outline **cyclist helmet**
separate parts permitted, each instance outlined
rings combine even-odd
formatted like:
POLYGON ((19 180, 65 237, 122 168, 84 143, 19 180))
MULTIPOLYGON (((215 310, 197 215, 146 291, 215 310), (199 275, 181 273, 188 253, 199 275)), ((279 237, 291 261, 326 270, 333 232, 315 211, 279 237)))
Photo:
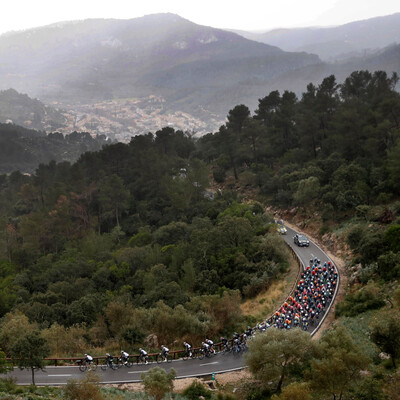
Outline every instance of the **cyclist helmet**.
POLYGON ((105 355, 109 357, 111 355, 109 353, 105 353, 107 354, 105 355))
POLYGON ((143 351, 143 349, 141 348, 139 348, 139 351, 143 351))
POLYGON ((123 349, 122 351, 121 349, 121 354, 124 353, 123 349))
POLYGON ((87 356, 86 352, 84 355, 87 356))

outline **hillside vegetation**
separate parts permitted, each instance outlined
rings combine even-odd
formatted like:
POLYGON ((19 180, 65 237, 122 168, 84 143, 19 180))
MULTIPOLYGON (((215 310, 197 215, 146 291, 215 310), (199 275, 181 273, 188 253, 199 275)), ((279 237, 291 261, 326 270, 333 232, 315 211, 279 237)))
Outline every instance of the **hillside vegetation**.
POLYGON ((60 133, 55 132, 48 135, 42 132, 24 128, 13 124, 0 124, 0 173, 5 174, 17 171, 24 173, 32 173, 37 169, 40 164, 47 164, 52 161, 61 162, 74 162, 78 159, 80 155, 87 151, 96 151, 101 149, 103 145, 110 143, 103 134, 93 138, 88 132, 73 132, 65 137, 60 133))

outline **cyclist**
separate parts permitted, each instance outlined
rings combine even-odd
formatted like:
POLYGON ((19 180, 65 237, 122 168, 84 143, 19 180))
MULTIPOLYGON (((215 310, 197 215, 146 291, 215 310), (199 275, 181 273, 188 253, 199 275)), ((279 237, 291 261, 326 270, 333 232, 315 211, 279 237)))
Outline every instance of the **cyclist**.
POLYGON ((88 354, 85 353, 85 359, 86 363, 90 364, 93 363, 93 357, 88 354))
MULTIPOLYGON (((248 325, 246 330, 245 331, 245 335, 246 333, 247 337, 251 337, 253 334, 253 329, 249 326, 248 325)), ((288 306, 287 302, 286 304, 285 302, 286 307, 288 306)))
POLYGON ((124 364, 125 365, 126 365, 128 361, 129 355, 128 353, 122 350, 121 353, 121 359, 124 364))
POLYGON ((208 343, 202 342, 202 347, 204 351, 205 355, 206 354, 210 352, 210 345, 208 343))
POLYGON ((161 351, 162 356, 167 357, 169 350, 166 346, 162 345, 161 344, 161 348, 162 352, 161 351))
POLYGON ((139 355, 140 359, 145 360, 145 364, 148 364, 148 361, 147 356, 148 358, 148 353, 144 350, 141 348, 139 348, 139 353, 140 353, 139 355))
POLYGON ((185 342, 183 342, 184 346, 186 350, 186 353, 187 357, 191 357, 192 355, 192 347, 189 343, 185 342))
POLYGON ((114 357, 108 353, 106 353, 106 361, 109 366, 112 367, 114 357))
POLYGON ((222 344, 224 350, 229 351, 230 349, 229 343, 227 338, 223 337, 220 337, 220 340, 222 344))
POLYGON ((213 346, 214 346, 214 342, 212 340, 208 339, 205 340, 205 341, 209 346, 210 353, 211 352, 215 354, 215 350, 213 346))

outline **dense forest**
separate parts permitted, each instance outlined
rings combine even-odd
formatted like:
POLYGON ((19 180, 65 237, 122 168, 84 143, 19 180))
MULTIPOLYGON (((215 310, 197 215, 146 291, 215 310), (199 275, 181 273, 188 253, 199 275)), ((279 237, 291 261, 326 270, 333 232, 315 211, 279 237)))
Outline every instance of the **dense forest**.
MULTIPOLYGON (((295 208, 307 225, 318 224, 321 233, 336 232, 352 254, 347 266, 351 278, 346 297, 337 305, 336 316, 347 331, 337 334, 352 348, 360 343, 373 362, 370 373, 380 368, 379 349, 389 354, 393 360, 384 368, 396 368, 395 359, 400 355, 400 343, 395 344, 396 352, 382 345, 385 325, 397 333, 400 296, 397 280, 400 276, 400 95, 394 90, 399 77, 381 72, 356 71, 340 85, 332 75, 317 86, 310 84, 299 100, 292 92, 272 92, 260 100, 253 116, 244 104, 229 111, 226 123, 216 132, 196 140, 180 131, 165 127, 154 134, 133 137, 129 144, 111 144, 96 152, 86 152, 73 164, 66 162, 41 164, 32 177, 16 172, 0 176, 0 314, 1 318, 0 346, 7 353, 22 333, 39 330, 48 342, 53 356, 82 354, 87 348, 116 351, 123 347, 134 351, 151 333, 168 346, 178 339, 194 341, 232 332, 253 321, 241 313, 240 302, 265 291, 289 269, 290 254, 263 207, 268 203, 281 209, 295 208)), ((305 379, 307 373, 296 370, 291 379, 305 379)), ((383 383, 387 376, 380 370, 380 378, 383 383)), ((311 360, 304 367, 308 372, 311 360)))
POLYGON ((7 323, 15 324, 15 317, 48 330, 49 337, 55 338, 54 330, 63 329, 71 335, 76 331, 88 330, 88 341, 69 343, 54 352, 66 354, 82 353, 88 346, 103 346, 108 339, 111 347, 118 348, 123 341, 132 346, 150 333, 155 333, 160 341, 170 343, 176 338, 198 338, 231 330, 243 323, 239 307, 241 296, 251 296, 261 291, 288 266, 287 250, 281 238, 268 232, 267 225, 270 221, 259 203, 241 204, 233 192, 214 193, 205 191, 209 186, 209 169, 204 162, 191 156, 195 150, 195 144, 181 132, 166 128, 152 135, 134 137, 129 145, 121 144, 110 145, 98 152, 86 153, 74 164, 53 162, 40 165, 33 177, 16 172, 1 178, 1 274, 0 313, 4 316, 1 340, 3 349, 8 350, 7 337, 15 337, 7 323))

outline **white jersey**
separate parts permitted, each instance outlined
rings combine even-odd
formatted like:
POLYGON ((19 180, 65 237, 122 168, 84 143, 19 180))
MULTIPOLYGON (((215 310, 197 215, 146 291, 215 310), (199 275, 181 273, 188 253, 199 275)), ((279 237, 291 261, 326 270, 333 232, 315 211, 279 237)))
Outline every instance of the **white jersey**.
POLYGON ((127 358, 129 357, 129 354, 126 352, 122 352, 121 355, 122 353, 122 357, 127 358))

